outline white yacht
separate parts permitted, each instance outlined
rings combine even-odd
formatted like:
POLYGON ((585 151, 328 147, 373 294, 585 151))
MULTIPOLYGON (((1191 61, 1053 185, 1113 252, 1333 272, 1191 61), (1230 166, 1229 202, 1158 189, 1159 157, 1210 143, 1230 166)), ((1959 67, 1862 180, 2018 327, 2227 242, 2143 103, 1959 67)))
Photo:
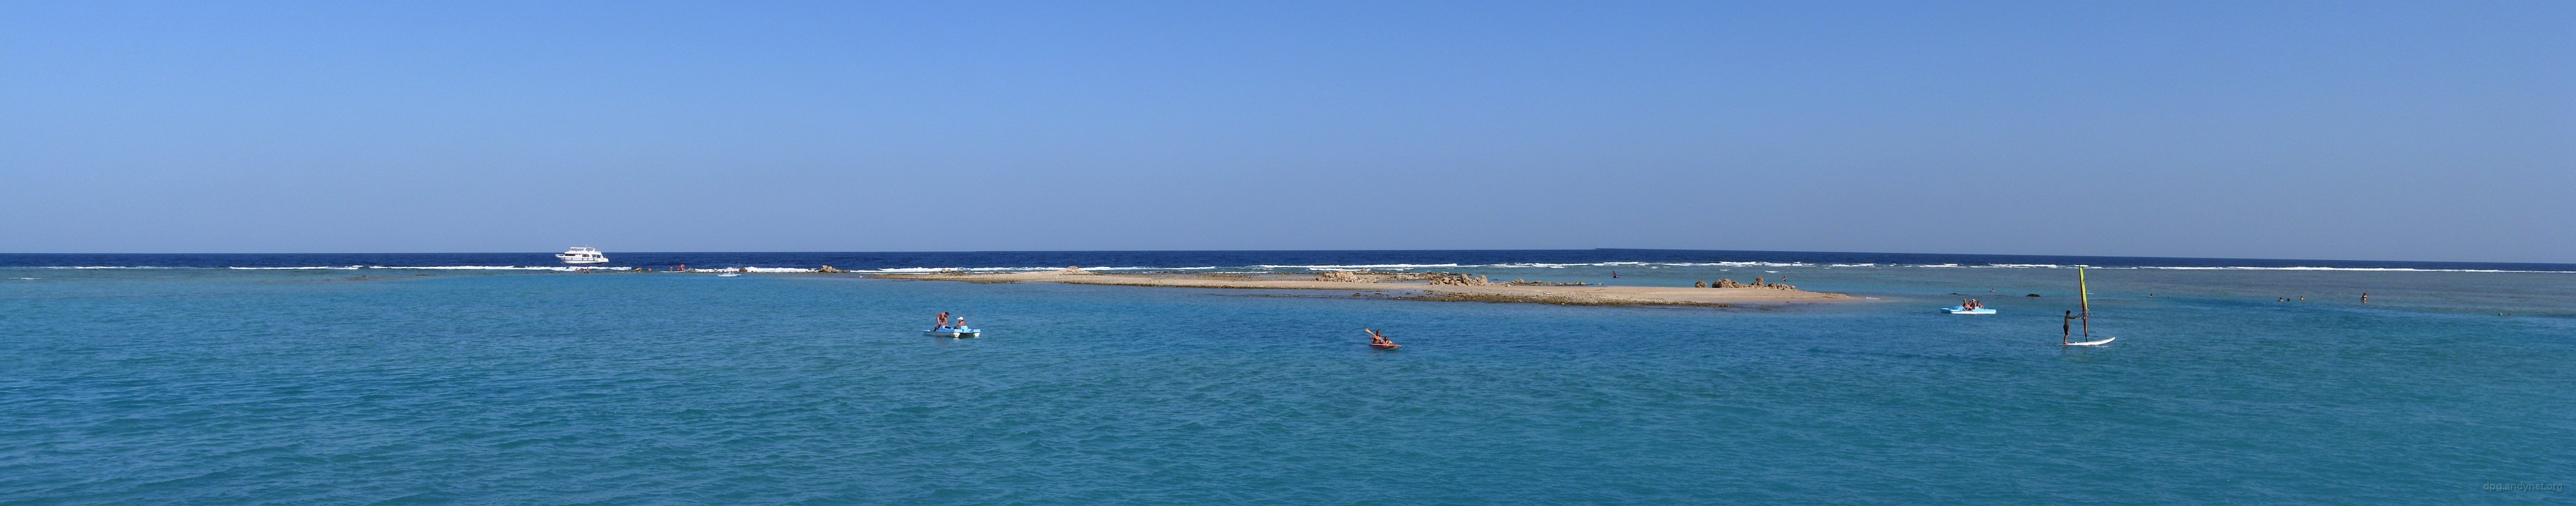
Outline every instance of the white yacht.
POLYGON ((575 247, 555 256, 567 264, 592 264, 609 263, 609 259, 597 249, 592 247, 575 247))

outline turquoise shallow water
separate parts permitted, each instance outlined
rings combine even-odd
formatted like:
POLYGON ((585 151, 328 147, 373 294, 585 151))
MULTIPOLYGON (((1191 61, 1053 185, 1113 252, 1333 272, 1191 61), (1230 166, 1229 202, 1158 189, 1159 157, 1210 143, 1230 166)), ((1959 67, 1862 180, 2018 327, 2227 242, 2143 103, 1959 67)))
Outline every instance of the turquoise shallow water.
POLYGON ((2565 503, 2576 455, 2576 273, 2094 270, 2098 330, 2121 340, 2100 349, 2057 346, 2057 312, 2072 308, 2072 270, 1711 265, 1488 268, 1490 275, 1655 284, 1787 274, 1804 287, 1880 298, 1857 304, 1716 309, 1574 307, 1276 297, 1246 291, 889 281, 813 274, 752 275, 318 271, 0 269, 0 502, 16 504, 317 504, 1368 503, 2336 503, 2565 503), (950 341, 917 334, 942 309, 970 316, 988 337, 950 341), (1957 293, 1976 294, 2005 313, 1984 318, 1931 314, 1957 293), (1366 349, 1360 326, 1384 328, 1407 347, 1392 353, 1366 349))

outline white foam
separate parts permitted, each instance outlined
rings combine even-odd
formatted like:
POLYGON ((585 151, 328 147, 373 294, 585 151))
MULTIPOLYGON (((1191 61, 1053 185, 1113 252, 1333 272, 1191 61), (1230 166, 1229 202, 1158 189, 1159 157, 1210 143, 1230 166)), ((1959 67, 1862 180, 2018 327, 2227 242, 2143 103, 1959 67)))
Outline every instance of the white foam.
MULTIPOLYGON (((2545 270, 2336 267, 2302 266, 2263 267, 2253 266, 2139 266, 2103 267, 2080 264, 1962 264, 1958 263, 1914 264, 1766 262, 1636 262, 1455 264, 1348 264, 1161 267, 1155 266, 1082 267, 1091 271, 1201 271, 1239 273, 1268 273, 1280 270, 1335 271, 1368 270, 1457 269, 1563 269, 1571 267, 1718 267, 1722 273, 1733 268, 1836 267, 1984 268, 1995 269, 2061 269, 2084 268, 2113 270, 2310 271, 2512 273, 2572 273, 2576 271, 2545 270)), ((232 270, 349 270, 372 269, 485 271, 551 271, 556 272, 649 270, 635 267, 478 265, 430 266, 347 266, 221 267, 232 270)), ((992 273, 1051 271, 1062 267, 901 267, 854 270, 850 272, 881 273, 983 272, 992 273)), ((108 270, 217 269, 212 267, 117 266, 31 266, 43 269, 108 270)), ((749 272, 780 273, 819 272, 819 269, 796 267, 748 267, 749 272)), ((729 272, 737 268, 692 269, 687 272, 729 272)))
POLYGON ((1449 263, 1445 264, 1375 264, 1353 265, 1254 265, 1250 267, 1270 269, 1288 269, 1286 268, 1317 270, 1345 270, 1378 269, 1395 270, 1425 268, 1451 268, 1460 267, 1460 264, 1449 263))
POLYGON ((1778 262, 1747 262, 1726 261, 1724 262, 1687 263, 1667 263, 1661 265, 1680 266, 1707 266, 1730 267, 1812 267, 1818 264, 1795 262, 1782 263, 1778 262))
POLYGON ((2320 267, 2299 266, 2283 267, 2219 266, 2206 267, 2200 266, 2141 266, 2128 269, 2175 270, 2266 270, 2289 271, 2345 271, 2368 272, 2455 272, 2478 273, 2576 273, 2569 271, 2504 270, 2490 269, 2443 269, 2320 267))
POLYGON ((1057 267, 909 267, 905 268, 887 268, 864 270, 854 270, 850 272, 886 273, 932 273, 949 271, 970 272, 1020 272, 1061 270, 1057 267))
POLYGON ((546 266, 370 266, 370 268, 383 269, 418 270, 539 270, 568 272, 580 269, 599 269, 592 267, 546 266))
POLYGON ((2575 271, 2473 269, 2374 268, 2356 267, 2327 267, 2305 266, 2268 267, 2246 266, 2137 266, 2107 267, 2082 264, 2065 265, 2059 264, 2000 264, 1968 265, 1950 264, 1921 264, 1908 267, 1939 268, 1964 268, 2065 269, 2082 268, 2102 270, 2244 270, 2267 271, 2343 271, 2366 272, 2458 272, 2481 273, 2576 273, 2575 271))

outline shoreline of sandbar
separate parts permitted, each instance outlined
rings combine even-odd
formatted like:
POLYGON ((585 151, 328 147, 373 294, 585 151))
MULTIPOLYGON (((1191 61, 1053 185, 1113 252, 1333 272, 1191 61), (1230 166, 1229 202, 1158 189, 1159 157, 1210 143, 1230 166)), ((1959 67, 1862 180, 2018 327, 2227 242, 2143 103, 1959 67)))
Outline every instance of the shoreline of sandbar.
POLYGON ((1022 283, 1026 282, 1188 288, 1307 290, 1353 291, 1358 298, 1405 300, 1621 306, 1692 306, 1725 307, 1738 304, 1862 301, 1866 299, 1840 294, 1765 287, 1713 288, 1488 283, 1468 285, 1433 284, 1414 281, 1327 281, 1315 279, 1313 274, 1283 273, 1272 275, 1168 274, 1105 274, 1069 269, 1061 270, 1006 273, 900 273, 868 274, 874 278, 886 279, 994 283, 1022 283))

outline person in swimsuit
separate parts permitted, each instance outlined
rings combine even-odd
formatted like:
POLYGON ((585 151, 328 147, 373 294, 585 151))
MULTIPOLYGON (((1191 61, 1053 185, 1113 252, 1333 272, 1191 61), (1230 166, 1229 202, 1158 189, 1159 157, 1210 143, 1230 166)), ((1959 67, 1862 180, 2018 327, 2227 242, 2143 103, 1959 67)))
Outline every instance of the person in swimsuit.
POLYGON ((2076 319, 2072 314, 2072 310, 2067 310, 2064 315, 2064 320, 2062 323, 2062 344, 2071 343, 2072 322, 2076 319))
POLYGON ((1373 345, 1391 345, 1395 344, 1391 340, 1384 336, 1379 332, 1372 329, 1368 329, 1364 328, 1363 330, 1368 333, 1371 337, 1373 345))
POLYGON ((949 321, 950 313, 945 311, 938 313, 937 318, 936 328, 944 328, 949 326, 948 321, 949 321))

